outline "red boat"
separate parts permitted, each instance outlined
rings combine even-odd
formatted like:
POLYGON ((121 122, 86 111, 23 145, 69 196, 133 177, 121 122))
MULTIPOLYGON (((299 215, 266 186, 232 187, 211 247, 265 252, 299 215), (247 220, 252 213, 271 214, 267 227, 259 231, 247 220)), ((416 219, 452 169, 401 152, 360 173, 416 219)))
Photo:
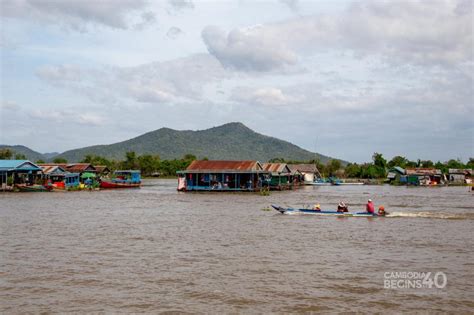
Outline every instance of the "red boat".
POLYGON ((140 171, 134 170, 129 170, 125 171, 121 170, 122 171, 115 171, 113 180, 101 180, 100 187, 105 189, 124 188, 139 188, 141 185, 140 171))
POLYGON ((139 183, 122 183, 110 181, 101 181, 100 186, 100 188, 108 189, 109 188, 138 188, 142 185, 139 183))

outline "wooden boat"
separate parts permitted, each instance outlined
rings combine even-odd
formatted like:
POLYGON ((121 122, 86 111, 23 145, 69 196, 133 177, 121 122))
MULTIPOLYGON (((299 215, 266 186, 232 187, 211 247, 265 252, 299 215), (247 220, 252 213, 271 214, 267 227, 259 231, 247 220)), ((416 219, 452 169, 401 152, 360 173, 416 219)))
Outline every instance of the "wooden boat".
POLYGON ((14 186, 17 189, 21 192, 48 192, 52 191, 53 187, 52 186, 36 185, 30 185, 18 184, 14 186))
POLYGON ((326 210, 316 210, 304 208, 299 208, 283 207, 275 205, 271 205, 275 210, 283 214, 290 214, 297 213, 310 214, 322 216, 327 216, 350 217, 381 217, 386 215, 380 215, 376 213, 372 214, 367 212, 341 212, 326 210))
POLYGON ((114 172, 114 177, 110 180, 102 180, 100 184, 100 188, 106 189, 125 188, 139 188, 141 185, 140 171, 136 170, 122 170, 114 172))

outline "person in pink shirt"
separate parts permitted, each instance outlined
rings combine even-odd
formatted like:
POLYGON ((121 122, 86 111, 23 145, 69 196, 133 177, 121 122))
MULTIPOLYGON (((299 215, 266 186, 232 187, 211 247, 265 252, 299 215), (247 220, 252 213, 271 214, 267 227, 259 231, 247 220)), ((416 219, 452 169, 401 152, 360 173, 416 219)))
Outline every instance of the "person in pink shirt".
POLYGON ((374 205, 371 199, 368 199, 368 202, 366 206, 366 212, 373 214, 374 214, 374 205))

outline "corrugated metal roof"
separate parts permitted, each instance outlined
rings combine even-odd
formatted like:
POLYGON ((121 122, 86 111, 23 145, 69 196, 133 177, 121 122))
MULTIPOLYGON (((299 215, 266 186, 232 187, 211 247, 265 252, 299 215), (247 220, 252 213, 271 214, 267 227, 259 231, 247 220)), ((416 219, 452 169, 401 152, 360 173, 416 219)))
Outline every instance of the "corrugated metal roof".
POLYGON ((273 173, 271 174, 289 174, 292 172, 291 171, 286 163, 264 163, 262 164, 263 170, 273 173))
POLYGON ((203 160, 201 161, 194 161, 190 164, 186 170, 186 172, 195 172, 197 171, 202 172, 206 171, 213 172, 211 171, 218 172, 228 171, 239 172, 252 172, 263 171, 261 164, 257 161, 220 161, 222 160, 208 161, 203 160))
POLYGON ((96 165, 94 166, 97 172, 100 173, 104 172, 106 170, 110 172, 110 170, 107 166, 103 165, 96 165))
POLYGON ((407 168, 406 171, 406 175, 424 175, 431 176, 438 175, 442 175, 442 174, 441 170, 432 168, 407 168))
POLYGON ((288 164, 289 169, 293 172, 298 171, 306 173, 318 173, 318 170, 315 164, 288 164))
POLYGON ((39 164, 39 165, 42 169, 44 174, 50 174, 56 172, 62 173, 66 173, 66 172, 62 167, 55 165, 49 165, 39 164))
POLYGON ((7 171, 18 169, 25 170, 41 170, 41 168, 28 160, 0 160, 0 170, 7 171))
POLYGON ((79 173, 87 171, 90 172, 95 172, 96 170, 94 166, 93 166, 89 163, 76 163, 72 164, 68 164, 66 167, 66 170, 70 172, 77 172, 79 173))
POLYGON ((472 174, 472 170, 470 169, 449 169, 448 172, 450 174, 463 174, 468 175, 472 174))

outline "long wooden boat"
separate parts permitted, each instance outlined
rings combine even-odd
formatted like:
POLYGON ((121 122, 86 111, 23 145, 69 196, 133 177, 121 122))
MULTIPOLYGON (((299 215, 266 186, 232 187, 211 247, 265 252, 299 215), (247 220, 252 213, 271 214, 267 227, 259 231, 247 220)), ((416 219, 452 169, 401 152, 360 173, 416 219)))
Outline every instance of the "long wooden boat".
POLYGON ((138 188, 142 185, 139 183, 125 183, 110 181, 103 180, 100 184, 100 188, 108 189, 119 188, 138 188))
POLYGON ((119 170, 114 172, 114 178, 110 180, 102 180, 100 184, 100 188, 106 189, 125 188, 139 188, 141 185, 141 180, 140 171, 136 170, 119 170))
POLYGON ((276 205, 271 205, 275 210, 283 214, 290 214, 297 213, 310 214, 322 216, 327 216, 350 217, 381 217, 386 215, 380 215, 376 213, 372 214, 367 212, 341 212, 326 210, 316 210, 303 208, 299 208, 283 207, 276 205))
POLYGON ((18 184, 14 186, 17 189, 21 192, 48 192, 52 191, 53 187, 52 186, 36 185, 29 185, 29 186, 21 184, 18 184))

